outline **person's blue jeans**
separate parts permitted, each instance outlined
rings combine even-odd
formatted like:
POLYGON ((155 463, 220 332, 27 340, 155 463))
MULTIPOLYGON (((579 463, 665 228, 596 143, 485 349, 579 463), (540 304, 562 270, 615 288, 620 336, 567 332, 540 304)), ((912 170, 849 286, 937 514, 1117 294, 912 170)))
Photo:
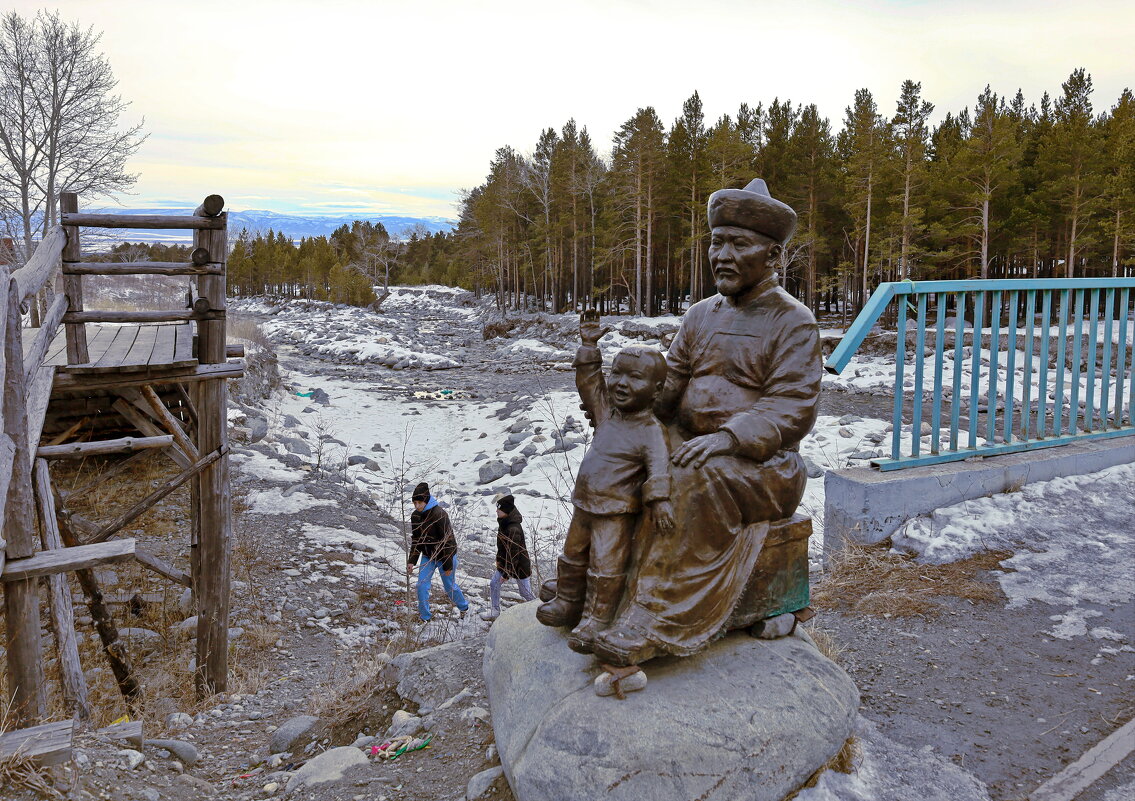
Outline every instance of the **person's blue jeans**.
MULTIPOLYGON (((424 621, 429 621, 432 616, 429 604, 429 595, 434 573, 441 569, 441 562, 425 559, 420 562, 416 588, 417 594, 419 616, 424 621)), ((443 569, 440 573, 443 587, 447 596, 462 613, 467 610, 469 605, 455 581, 457 562, 456 556, 453 560, 453 570, 447 575, 443 569)))

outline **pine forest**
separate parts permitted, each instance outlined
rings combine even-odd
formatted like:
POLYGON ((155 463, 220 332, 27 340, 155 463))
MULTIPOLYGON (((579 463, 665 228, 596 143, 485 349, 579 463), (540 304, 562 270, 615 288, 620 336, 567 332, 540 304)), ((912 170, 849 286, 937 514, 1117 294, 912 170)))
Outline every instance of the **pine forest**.
POLYGON ((229 263, 231 287, 242 294, 269 293, 365 304, 375 299, 370 287, 398 283, 443 283, 496 294, 500 307, 562 311, 585 307, 652 315, 678 312, 714 291, 707 261, 706 197, 718 188, 743 186, 756 176, 798 212, 798 228, 782 259, 784 287, 817 311, 855 310, 880 281, 979 278, 1117 276, 1135 271, 1135 98, 1129 88, 1104 112, 1094 110, 1090 74, 1076 68, 1054 98, 1047 93, 1031 104, 1020 91, 1010 98, 985 87, 969 108, 948 112, 932 127, 933 104, 914 80, 903 82, 895 109, 887 116, 868 89, 857 90, 837 129, 812 105, 783 100, 739 106, 735 115, 708 122, 696 91, 668 127, 653 107, 640 108, 617 129, 606 156, 575 119, 542 132, 529 155, 503 145, 493 156, 484 183, 462 193, 457 226, 450 232, 416 232, 393 240, 381 226, 365 222, 296 244, 279 234, 237 236, 229 263))

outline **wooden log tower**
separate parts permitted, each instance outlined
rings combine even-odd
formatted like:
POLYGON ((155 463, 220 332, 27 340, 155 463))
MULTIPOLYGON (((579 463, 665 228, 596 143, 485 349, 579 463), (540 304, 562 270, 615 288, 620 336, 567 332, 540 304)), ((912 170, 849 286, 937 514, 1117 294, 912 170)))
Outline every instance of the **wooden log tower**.
POLYGON ((75 193, 60 193, 61 224, 50 230, 26 264, 13 272, 0 263, 0 335, 4 353, 0 365, 0 576, 6 619, 8 688, 18 721, 30 726, 45 716, 45 691, 41 637, 39 581, 46 582, 62 677, 62 694, 76 719, 90 717, 78 651, 66 573, 75 571, 119 686, 129 703, 140 692, 91 568, 130 558, 169 580, 193 588, 198 618, 195 684, 201 696, 227 689, 231 521, 228 479, 226 379, 242 376, 241 349, 225 345, 227 222, 222 197, 210 194, 191 216, 82 214, 75 193), (67 498, 51 485, 50 464, 53 460, 119 453, 127 460, 153 453, 166 455, 176 474, 123 514, 101 522, 84 519, 67 508, 67 498), (195 247, 188 263, 108 263, 83 261, 80 232, 81 228, 192 229, 195 247), (87 277, 134 275, 188 276, 193 287, 186 309, 99 311, 84 308, 84 281, 87 277), (188 481, 194 512, 186 533, 191 555, 185 571, 117 536, 131 521, 188 481), (58 280, 39 328, 23 328, 23 317, 57 273, 58 280), (88 439, 113 430, 118 436, 88 439))

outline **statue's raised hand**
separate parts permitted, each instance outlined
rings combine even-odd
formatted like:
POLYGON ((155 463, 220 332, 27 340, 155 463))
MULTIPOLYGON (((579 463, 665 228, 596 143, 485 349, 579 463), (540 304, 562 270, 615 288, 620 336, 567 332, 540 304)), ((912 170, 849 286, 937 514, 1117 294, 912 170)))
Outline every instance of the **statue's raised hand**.
POLYGON ((729 432, 719 431, 711 434, 695 437, 686 442, 676 449, 672 456, 672 461, 675 465, 682 466, 692 465, 695 469, 701 467, 710 457, 732 451, 735 446, 734 438, 729 432))
POLYGON ((581 312, 580 319, 580 334, 583 344, 594 347, 603 336, 613 329, 608 326, 602 326, 600 322, 600 317, 597 310, 592 309, 581 312))

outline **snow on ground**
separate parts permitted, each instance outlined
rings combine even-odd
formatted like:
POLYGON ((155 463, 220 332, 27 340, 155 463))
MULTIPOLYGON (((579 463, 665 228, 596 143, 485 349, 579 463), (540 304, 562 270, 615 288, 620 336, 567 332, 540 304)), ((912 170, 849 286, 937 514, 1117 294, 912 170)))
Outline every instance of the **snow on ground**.
MULTIPOLYGON (((1063 639, 1087 635, 1099 640, 1123 639, 1122 635, 1092 622, 1105 614, 1092 606, 1119 607, 1135 598, 1135 528, 1130 524, 1135 507, 1135 464, 1124 464, 1086 475, 1071 476, 1025 485, 1020 491, 995 495, 939 509, 930 514, 909 520, 891 536, 895 549, 915 555, 921 561, 940 564, 961 559, 987 549, 1009 549, 1015 555, 1001 563, 1008 570, 997 577, 1011 608, 1039 601, 1061 610, 1050 618, 1055 622, 1048 634, 1063 639)), ((1097 659, 1109 654, 1103 647, 1117 653, 1122 647, 1102 646, 1097 659)))
MULTIPOLYGON (((553 540, 566 529, 566 504, 587 436, 580 421, 573 424, 568 417, 582 418, 575 393, 555 392, 544 395, 521 416, 501 420, 502 403, 473 401, 458 397, 451 400, 408 400, 402 395, 350 380, 292 373, 291 384, 306 391, 320 389, 328 394, 330 406, 323 407, 293 393, 279 396, 274 407, 273 446, 281 456, 289 451, 286 440, 307 432, 306 444, 316 456, 319 437, 325 438, 323 450, 317 454, 327 468, 340 469, 343 475, 399 519, 408 494, 402 490, 424 480, 448 510, 459 533, 477 536, 470 544, 488 552, 495 529, 492 496, 507 489, 518 496, 532 536, 553 540), (480 484, 480 468, 493 459, 507 462, 525 460, 517 475, 507 473, 496 481, 480 484), (516 427, 532 433, 512 450, 504 450, 510 429, 516 427), (564 436, 571 450, 555 452, 555 435, 564 436), (346 464, 351 456, 364 456, 370 463, 346 464), (281 423, 289 415, 299 423, 291 430, 281 423)), ((241 468, 266 477, 270 469, 250 457, 241 468)))
POLYGON ((306 471, 301 469, 287 467, 276 460, 257 452, 243 453, 238 452, 230 454, 230 459, 233 463, 238 464, 241 472, 266 481, 287 482, 296 482, 301 481, 306 471))
MULTIPOLYGON (((839 375, 824 373, 823 387, 853 392, 893 391, 896 372, 895 358, 856 354, 839 375)), ((1026 383, 1030 388, 1030 406, 1035 410, 1039 392, 1041 359, 1034 356, 1030 366, 1024 350, 1017 350, 1015 359, 1013 385, 1014 407, 1019 411, 1022 407, 1026 383), (1029 369, 1026 382, 1026 365, 1029 369)), ((985 408, 988 398, 991 352, 987 349, 979 349, 977 381, 979 392, 978 408, 985 408)), ((1117 375, 1113 368, 1109 374, 1108 401, 1113 414, 1117 405, 1124 410, 1129 409, 1130 397, 1128 390, 1132 370, 1127 366, 1123 396, 1117 398, 1117 375)), ((965 403, 970 396, 974 381, 972 350, 967 346, 963 351, 960 388, 961 397, 965 403)), ((953 397, 955 365, 954 355, 951 349, 944 354, 942 369, 943 398, 947 401, 953 397)), ((1004 404, 1008 379, 1007 364, 1008 353, 998 353, 997 382, 998 408, 1004 404)), ((932 397, 934 382, 934 360, 928 357, 924 362, 923 396, 928 402, 932 397)), ((1096 369, 1091 397, 1097 418, 1104 398, 1102 370, 1096 369)), ((1078 382, 1077 403, 1083 414, 1089 399, 1087 371, 1082 365, 1078 382)), ((910 392, 914 390, 915 370, 913 358, 908 355, 904 369, 903 380, 904 390, 910 392)), ((1062 380, 1062 396, 1065 408, 1071 404, 1073 387, 1076 383, 1071 372, 1066 371, 1062 380)), ((1046 380, 1046 397, 1051 401, 1056 398, 1057 370, 1049 367, 1046 380)))
POLYGON ((253 492, 246 499, 249 512, 265 515, 282 514, 294 514, 318 506, 333 505, 333 501, 316 498, 304 492, 298 491, 289 494, 277 486, 266 490, 253 492))
POLYGON ((815 786, 800 791, 795 797, 799 801, 910 801, 912 788, 918 787, 918 798, 924 801, 990 801, 985 786, 966 771, 935 752, 932 743, 916 750, 885 736, 873 722, 861 716, 857 721, 855 731, 861 755, 852 774, 830 770, 823 772, 815 786))
MULTIPOLYGON (((376 363, 397 369, 420 367, 427 369, 442 369, 460 365, 463 361, 461 347, 447 348, 445 353, 423 346, 397 315, 377 313, 368 309, 316 301, 294 300, 282 305, 267 304, 262 298, 233 300, 230 305, 234 310, 270 316, 262 325, 265 335, 278 341, 284 341, 303 350, 310 355, 329 360, 354 363, 376 363)), ((393 291, 382 307, 391 304, 391 312, 405 305, 417 304, 423 315, 428 312, 452 318, 466 318, 478 309, 438 303, 432 296, 404 291, 393 291)))

